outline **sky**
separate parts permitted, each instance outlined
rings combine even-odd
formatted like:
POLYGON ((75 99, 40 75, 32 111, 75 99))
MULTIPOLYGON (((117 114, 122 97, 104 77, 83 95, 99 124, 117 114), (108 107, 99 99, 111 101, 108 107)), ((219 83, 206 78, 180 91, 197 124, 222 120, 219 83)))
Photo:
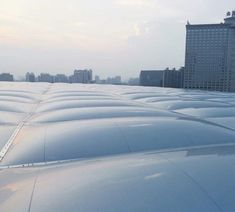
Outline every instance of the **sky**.
POLYGON ((93 74, 102 77, 121 75, 125 79, 132 77, 138 77, 140 70, 147 69, 153 69, 178 68, 184 65, 185 43, 185 25, 187 21, 191 23, 221 23, 227 11, 235 10, 234 0, 217 1, 213 0, 152 0, 0 0, 0 72, 11 72, 17 77, 22 76, 27 72, 33 72, 37 74, 42 72, 72 74, 74 69, 93 68, 93 74))

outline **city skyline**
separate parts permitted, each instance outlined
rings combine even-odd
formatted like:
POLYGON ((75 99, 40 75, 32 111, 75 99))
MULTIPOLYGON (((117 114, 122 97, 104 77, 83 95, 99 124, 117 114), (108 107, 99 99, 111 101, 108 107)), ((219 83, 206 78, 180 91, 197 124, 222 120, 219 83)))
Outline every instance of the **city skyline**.
POLYGON ((1 38, 0 45, 0 56, 1 60, 0 71, 13 73, 16 76, 23 76, 25 72, 34 72, 38 74, 42 72, 47 72, 51 74, 60 73, 68 74, 75 67, 81 68, 90 67, 102 78, 112 75, 121 75, 124 79, 139 76, 139 70, 146 69, 163 69, 170 66, 178 68, 184 65, 185 43, 185 25, 188 19, 191 23, 220 23, 226 12, 232 10, 234 5, 231 0, 220 2, 215 5, 212 0, 192 2, 187 2, 186 0, 174 1, 157 1, 125 0, 93 2, 89 1, 70 1, 69 3, 63 0, 57 1, 35 1, 23 0, 19 1, 13 0, 8 1, 1 1, 0 16, 0 34, 1 38), (213 3, 213 11, 210 9, 213 3))
POLYGON ((30 82, 34 83, 38 82, 57 83, 67 83, 71 84, 75 83, 90 84, 99 84, 128 85, 138 85, 139 78, 131 78, 127 80, 129 81, 122 81, 122 77, 118 75, 114 76, 110 76, 105 79, 101 78, 97 75, 96 74, 93 78, 93 70, 89 69, 79 70, 75 69, 73 72, 68 75, 58 73, 53 75, 49 73, 41 73, 38 75, 32 72, 28 72, 24 74, 26 75, 20 79, 16 79, 14 75, 10 73, 0 73, 0 82, 30 82))

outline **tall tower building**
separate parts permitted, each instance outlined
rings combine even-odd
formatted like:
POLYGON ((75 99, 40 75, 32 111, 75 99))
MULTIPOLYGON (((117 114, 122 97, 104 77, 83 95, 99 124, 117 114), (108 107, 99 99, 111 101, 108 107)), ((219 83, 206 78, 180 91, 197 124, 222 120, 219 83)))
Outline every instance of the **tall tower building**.
POLYGON ((191 25, 189 22, 186 26, 186 52, 185 61, 184 84, 184 88, 197 89, 211 90, 216 91, 228 91, 235 92, 235 11, 231 12, 233 13, 228 12, 226 17, 223 23, 217 24, 201 24, 191 25))

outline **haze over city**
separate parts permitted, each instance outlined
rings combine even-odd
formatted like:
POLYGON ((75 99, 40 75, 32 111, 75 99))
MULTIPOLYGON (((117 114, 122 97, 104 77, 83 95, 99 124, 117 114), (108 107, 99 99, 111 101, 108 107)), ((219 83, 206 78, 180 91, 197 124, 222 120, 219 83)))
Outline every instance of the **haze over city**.
POLYGON ((43 0, 38 1, 34 0, 1 0, 0 17, 0 56, 1 60, 0 67, 0 72, 10 72, 17 76, 23 76, 27 71, 38 73, 42 72, 55 73, 63 73, 67 74, 77 68, 92 68, 96 73, 102 77, 113 75, 121 75, 125 78, 138 76, 141 69, 163 69, 167 67, 174 67, 178 68, 184 65, 185 43, 185 25, 188 19, 190 23, 201 23, 206 22, 210 23, 221 22, 227 11, 234 7, 234 1, 228 0, 217 2, 210 0, 187 1, 185 0, 167 1, 149 0, 127 0, 77 1, 53 0, 49 1, 43 0))

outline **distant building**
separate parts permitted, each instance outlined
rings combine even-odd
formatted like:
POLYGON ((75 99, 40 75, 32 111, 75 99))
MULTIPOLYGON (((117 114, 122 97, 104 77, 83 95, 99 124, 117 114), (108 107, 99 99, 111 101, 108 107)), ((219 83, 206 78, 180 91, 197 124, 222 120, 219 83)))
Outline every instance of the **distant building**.
POLYGON ((1 73, 0 76, 0 81, 14 81, 14 78, 12 74, 8 73, 1 73))
POLYGON ((139 78, 130 78, 128 81, 128 85, 133 85, 134 86, 139 85, 139 78))
POLYGON ((95 83, 100 84, 109 84, 118 85, 122 84, 121 76, 109 77, 106 79, 100 79, 100 78, 99 76, 95 76, 95 83))
POLYGON ((26 73, 26 76, 25 77, 27 82, 35 82, 35 77, 34 73, 28 73, 30 72, 26 73))
POLYGON ((95 83, 100 84, 100 80, 101 81, 99 76, 97 74, 95 77, 95 83))
POLYGON ((184 84, 184 88, 197 89, 201 89, 217 91, 235 91, 235 11, 231 12, 233 13, 228 12, 227 16, 224 20, 224 23, 216 24, 201 24, 191 25, 189 22, 186 26, 186 48, 185 65, 184 84))
POLYGON ((41 73, 38 77, 38 82, 44 82, 53 83, 54 81, 54 77, 51 75, 47 73, 41 73))
POLYGON ((168 67, 165 71, 164 69, 163 76, 163 87, 179 88, 183 88, 184 72, 184 68, 179 68, 181 69, 177 70, 175 68, 170 70, 168 67))
POLYGON ((105 79, 101 79, 99 82, 99 84, 106 84, 106 80, 105 79))
POLYGON ((110 84, 119 85, 122 83, 121 78, 121 76, 116 76, 114 77, 108 77, 106 80, 106 84, 110 84))
POLYGON ((69 77, 70 84, 71 83, 91 83, 92 81, 92 72, 91 68, 90 70, 84 69, 86 70, 75 70, 73 75, 69 77))
POLYGON ((62 74, 57 74, 56 76, 55 74, 54 81, 56 83, 68 83, 68 77, 66 75, 62 74))
POLYGON ((140 85, 143 86, 153 86, 162 87, 163 85, 163 72, 165 71, 161 70, 142 70, 140 74, 140 85))

